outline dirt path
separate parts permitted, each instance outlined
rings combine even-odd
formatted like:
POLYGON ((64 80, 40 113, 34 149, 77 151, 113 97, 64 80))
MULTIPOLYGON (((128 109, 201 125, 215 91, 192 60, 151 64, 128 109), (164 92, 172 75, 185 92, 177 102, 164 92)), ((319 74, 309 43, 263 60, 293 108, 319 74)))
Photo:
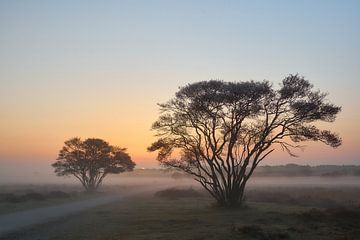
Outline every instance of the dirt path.
POLYGON ((67 203, 55 206, 45 207, 28 210, 2 215, 0 215, 0 236, 7 233, 18 230, 22 228, 51 221, 61 217, 80 212, 84 210, 89 209, 94 207, 111 203, 122 200, 125 197, 121 195, 107 195, 90 199, 67 203))
POLYGON ((54 206, 44 207, 27 210, 1 215, 0 216, 0 237, 1 237, 7 234, 25 229, 34 225, 46 223, 74 214, 99 206, 117 202, 117 201, 121 201, 128 197, 134 196, 134 195, 147 193, 148 194, 152 193, 156 191, 170 187, 176 187, 183 186, 183 184, 159 184, 155 187, 151 186, 147 186, 137 187, 124 193, 110 194, 89 199, 72 202, 54 206))

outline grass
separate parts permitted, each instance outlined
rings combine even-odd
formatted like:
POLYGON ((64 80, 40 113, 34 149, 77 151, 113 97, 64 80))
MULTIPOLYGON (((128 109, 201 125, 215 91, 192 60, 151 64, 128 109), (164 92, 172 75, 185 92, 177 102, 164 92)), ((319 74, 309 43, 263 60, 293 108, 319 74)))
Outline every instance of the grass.
POLYGON ((87 199, 93 197, 93 196, 86 194, 73 194, 66 197, 47 197, 42 194, 34 192, 36 193, 30 193, 25 195, 15 196, 14 200, 6 201, 0 201, 0 215, 5 214, 36 208, 51 206, 57 205, 69 202, 77 201, 87 199))
POLYGON ((268 202, 290 204, 303 206, 325 208, 331 208, 345 206, 351 206, 355 207, 360 205, 360 189, 355 187, 345 187, 341 188, 331 187, 326 188, 322 187, 269 187, 265 188, 262 187, 258 188, 250 188, 247 192, 246 197, 248 201, 255 202, 268 202))
POLYGON ((164 192, 171 194, 171 198, 148 195, 139 195, 117 203, 99 207, 93 209, 57 222, 47 224, 8 236, 2 239, 30 239, 79 240, 83 239, 102 240, 118 240, 122 239, 137 240, 153 239, 198 240, 257 239, 262 240, 299 239, 322 239, 326 240, 335 239, 357 239, 360 234, 360 209, 354 207, 350 208, 340 207, 328 209, 315 207, 303 206, 294 203, 248 201, 245 207, 233 210, 212 207, 213 200, 200 194, 193 194, 192 190, 186 189, 182 191, 171 189, 164 192), (183 197, 191 192, 190 196, 183 197))
POLYGON ((16 185, 14 186, 0 186, 0 215, 5 214, 36 208, 43 207, 52 206, 75 201, 83 200, 98 196, 102 194, 101 192, 99 193, 89 194, 85 193, 81 187, 69 185, 16 185))
POLYGON ((162 198, 171 199, 187 198, 191 198, 205 196, 206 194, 201 191, 197 191, 193 188, 192 187, 185 189, 178 188, 172 187, 174 188, 170 188, 156 192, 154 196, 162 198))

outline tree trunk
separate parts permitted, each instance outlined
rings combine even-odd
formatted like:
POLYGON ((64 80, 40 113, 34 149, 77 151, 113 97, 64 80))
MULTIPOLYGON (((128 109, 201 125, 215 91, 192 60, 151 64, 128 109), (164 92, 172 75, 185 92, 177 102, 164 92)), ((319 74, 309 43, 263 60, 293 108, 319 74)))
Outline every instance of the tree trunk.
POLYGON ((225 191, 225 195, 226 196, 217 198, 217 202, 218 206, 228 208, 234 208, 242 206, 244 201, 244 187, 240 186, 240 187, 232 189, 228 191, 225 191))
POLYGON ((86 188, 86 191, 90 193, 95 192, 97 188, 94 184, 88 184, 86 188))

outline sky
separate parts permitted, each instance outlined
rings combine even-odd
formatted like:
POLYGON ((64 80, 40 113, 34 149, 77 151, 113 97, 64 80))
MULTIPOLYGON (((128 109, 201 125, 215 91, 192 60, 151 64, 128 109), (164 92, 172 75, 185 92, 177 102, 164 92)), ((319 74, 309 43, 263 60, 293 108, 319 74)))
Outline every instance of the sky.
POLYGON ((39 166, 50 170, 49 164, 54 162, 64 141, 75 136, 83 138, 94 137, 103 138, 111 144, 125 147, 139 167, 158 167, 154 153, 149 153, 145 150, 155 139, 150 127, 159 114, 157 103, 165 102, 172 97, 179 87, 192 82, 213 79, 221 79, 226 81, 269 80, 276 86, 287 74, 298 73, 310 81, 316 88, 329 93, 329 100, 344 108, 336 122, 325 127, 339 133, 343 139, 343 145, 336 150, 320 144, 306 143, 307 147, 298 158, 290 158, 286 153, 278 152, 263 162, 270 165, 292 163, 315 165, 324 164, 360 164, 360 110, 359 106, 360 70, 360 1, 303 0, 299 1, 276 0, 272 1, 174 1, 170 0, 164 1, 33 1, 1 0, 0 8, 0 170, 24 168, 39 166))

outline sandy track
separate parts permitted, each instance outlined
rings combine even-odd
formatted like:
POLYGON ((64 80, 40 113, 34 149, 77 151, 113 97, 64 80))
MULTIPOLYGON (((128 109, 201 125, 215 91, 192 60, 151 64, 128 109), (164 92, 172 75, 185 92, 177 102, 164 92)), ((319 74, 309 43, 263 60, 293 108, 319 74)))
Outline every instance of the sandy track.
POLYGON ((104 196, 100 196, 95 198, 73 202, 54 206, 32 209, 19 212, 9 213, 11 214, 0 215, 0 236, 4 234, 16 231, 22 228, 51 221, 61 217, 80 212, 84 210, 89 209, 94 207, 111 203, 122 200, 125 197, 121 195, 108 195, 104 196))

